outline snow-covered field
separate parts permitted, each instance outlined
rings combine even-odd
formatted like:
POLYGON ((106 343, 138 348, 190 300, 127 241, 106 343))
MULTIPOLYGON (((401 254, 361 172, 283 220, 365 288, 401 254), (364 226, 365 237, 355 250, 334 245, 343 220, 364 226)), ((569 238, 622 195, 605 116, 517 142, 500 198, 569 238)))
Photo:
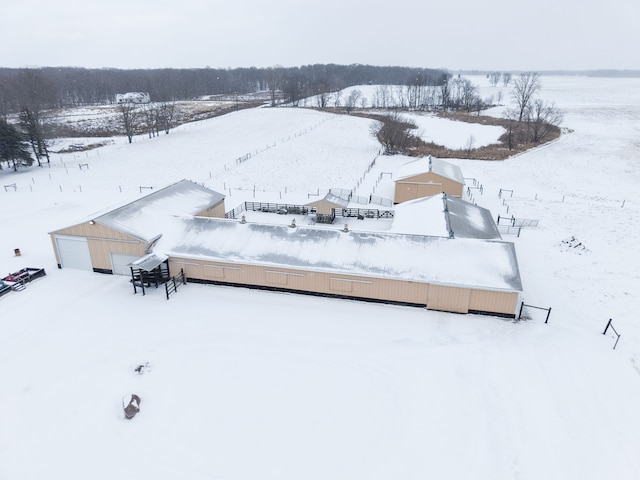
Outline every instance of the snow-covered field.
MULTIPOLYGON (((543 97, 564 109, 567 133, 554 143, 503 162, 454 161, 484 189, 470 189, 474 201, 499 215, 540 220, 539 226, 512 237, 518 253, 526 303, 553 309, 547 325, 542 310, 526 309, 528 320, 517 322, 491 317, 449 314, 413 308, 194 284, 182 287, 168 302, 160 290, 134 296, 126 278, 57 268, 47 232, 74 223, 106 207, 132 199, 185 177, 227 194, 227 210, 246 200, 304 199, 324 188, 356 188, 356 194, 389 196, 389 184, 378 177, 410 159, 378 156, 372 170, 365 173, 380 149, 369 133, 369 120, 300 109, 262 109, 242 111, 183 127, 154 139, 140 137, 130 146, 121 138, 95 151, 54 156, 50 168, 0 173, 0 271, 12 272, 26 266, 47 268, 47 276, 0 299, 0 472, 2 480, 48 478, 333 479, 636 479, 640 477, 640 330, 636 306, 640 297, 640 204, 636 194, 640 173, 640 79, 600 79, 576 77, 543 77, 543 97), (122 398, 133 393, 142 397, 141 413, 129 422, 122 416, 122 398), (622 336, 615 351, 613 337, 601 334, 609 318, 622 336), (573 236, 586 248, 566 247, 573 236)), ((478 76, 484 97, 498 91, 478 76)))

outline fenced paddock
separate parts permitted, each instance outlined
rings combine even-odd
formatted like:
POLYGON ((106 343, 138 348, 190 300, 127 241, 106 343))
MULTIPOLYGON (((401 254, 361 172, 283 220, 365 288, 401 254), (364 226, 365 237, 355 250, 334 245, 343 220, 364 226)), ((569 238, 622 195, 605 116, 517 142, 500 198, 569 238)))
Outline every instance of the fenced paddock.
POLYGON ((238 207, 234 210, 242 209, 239 211, 255 211, 267 213, 288 214, 297 214, 305 215, 311 212, 313 209, 303 205, 279 203, 257 202, 244 202, 244 208, 238 207))
MULTIPOLYGON (((302 205, 278 203, 256 202, 245 202, 225 214, 225 218, 232 219, 236 219, 244 211, 253 211, 266 213, 287 214, 307 215, 316 213, 315 208, 302 205)), ((390 219, 394 218, 394 210, 390 209, 386 210, 380 209, 348 208, 342 209, 338 208, 333 210, 331 217, 333 218, 338 217, 364 219, 390 219)))

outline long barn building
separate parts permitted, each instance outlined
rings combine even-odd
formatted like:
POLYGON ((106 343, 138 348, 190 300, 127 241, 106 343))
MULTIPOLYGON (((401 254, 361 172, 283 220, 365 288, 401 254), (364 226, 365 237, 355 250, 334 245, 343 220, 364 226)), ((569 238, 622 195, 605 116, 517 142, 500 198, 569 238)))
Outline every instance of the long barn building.
POLYGON ((310 227, 264 224, 225 219, 222 195, 187 181, 181 181, 124 206, 67 228, 50 233, 59 266, 86 269, 104 273, 125 273, 132 268, 167 268, 172 276, 183 270, 188 281, 242 286, 422 306, 430 309, 462 313, 474 312, 513 317, 522 288, 514 245, 501 240, 488 212, 463 201, 442 196, 416 200, 410 208, 441 209, 442 227, 432 234, 356 231, 336 226, 310 227), (473 228, 466 227, 465 217, 473 218, 473 228))

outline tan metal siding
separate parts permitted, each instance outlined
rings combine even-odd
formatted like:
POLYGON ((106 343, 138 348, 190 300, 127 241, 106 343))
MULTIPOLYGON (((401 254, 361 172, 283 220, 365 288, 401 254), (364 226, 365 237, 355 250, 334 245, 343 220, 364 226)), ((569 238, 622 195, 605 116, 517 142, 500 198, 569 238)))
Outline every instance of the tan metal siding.
POLYGON ((462 197, 464 185, 431 172, 425 173, 403 179, 396 182, 395 191, 394 202, 399 203, 410 200, 439 194, 443 192, 450 196, 462 197))
POLYGON ((432 196, 440 194, 444 191, 442 184, 438 183, 409 183, 402 181, 404 182, 397 182, 394 200, 395 203, 399 203, 420 198, 432 196))
POLYGON ((170 258, 170 274, 175 275, 183 268, 187 278, 212 281, 217 281, 234 284, 281 288, 332 295, 345 295, 361 298, 418 304, 425 305, 429 288, 427 284, 397 280, 353 276, 312 271, 218 262, 199 261, 179 258, 170 258))
POLYGON ((175 276, 182 267, 187 278, 222 282, 241 285, 278 288, 331 295, 345 295, 350 297, 425 305, 430 309, 467 314, 469 310, 510 315, 514 314, 518 297, 518 292, 498 292, 429 284, 402 280, 385 279, 312 271, 208 261, 203 261, 179 258, 170 258, 170 273, 175 276))
POLYGON ((147 244, 139 241, 121 241, 105 239, 88 238, 88 244, 93 268, 103 269, 108 270, 112 270, 111 253, 119 254, 134 255, 138 257, 143 256, 146 252, 147 248, 147 244))
POLYGON ((341 208, 333 203, 322 200, 321 200, 307 204, 307 207, 312 208, 316 208, 316 213, 323 215, 330 215, 334 208, 341 208))
POLYGON ((60 257, 55 240, 55 235, 66 235, 87 238, 87 242, 91 259, 92 267, 96 269, 112 270, 112 266, 110 254, 113 253, 141 256, 145 254, 150 245, 136 238, 118 231, 99 224, 91 224, 87 222, 85 223, 62 229, 51 233, 50 235, 53 245, 57 263, 61 264, 60 257))
POLYGON ((224 202, 220 202, 220 203, 203 211, 196 214, 196 216, 204 217, 221 218, 225 218, 225 211, 224 202))
POLYGON ((427 304, 428 309, 460 313, 468 313, 469 308, 470 290, 471 289, 436 285, 430 285, 429 290, 427 304))
POLYGON ((518 292, 501 292, 478 290, 472 290, 469 301, 469 310, 483 312, 487 312, 500 313, 508 315, 514 315, 516 310, 518 299, 518 292))

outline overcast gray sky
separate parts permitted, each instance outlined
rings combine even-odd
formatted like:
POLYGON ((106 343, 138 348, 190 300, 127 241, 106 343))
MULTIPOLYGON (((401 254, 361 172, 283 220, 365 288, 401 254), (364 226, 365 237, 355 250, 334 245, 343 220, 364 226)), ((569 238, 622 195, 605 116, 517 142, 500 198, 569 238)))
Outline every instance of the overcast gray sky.
POLYGON ((459 0, 455 1, 401 0, 327 0, 311 3, 288 0, 175 0, 3 0, 0 5, 0 67, 60 66, 134 68, 244 67, 295 66, 318 63, 392 65, 433 68, 495 70, 529 70, 640 69, 640 0, 459 0))

